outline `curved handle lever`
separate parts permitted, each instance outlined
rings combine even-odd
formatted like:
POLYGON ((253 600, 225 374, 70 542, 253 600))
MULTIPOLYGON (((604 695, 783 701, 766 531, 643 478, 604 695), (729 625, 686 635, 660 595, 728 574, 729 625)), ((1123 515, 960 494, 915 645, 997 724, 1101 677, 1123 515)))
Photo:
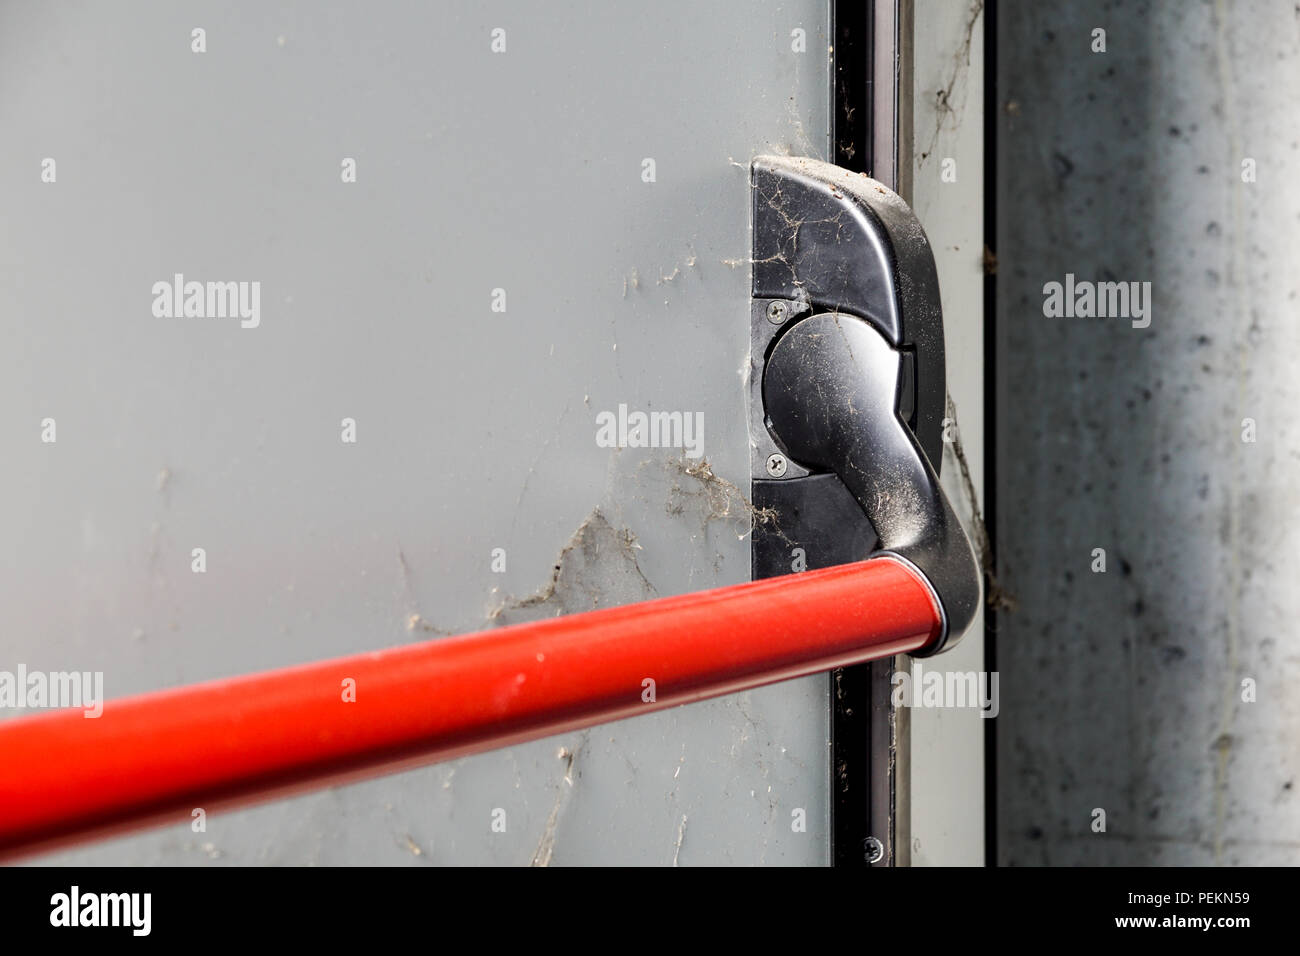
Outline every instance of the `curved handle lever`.
MULTIPOLYGON (((875 554, 888 553, 909 563, 927 579, 946 617, 942 635, 924 653, 933 653, 954 642, 969 626, 981 602, 981 573, 972 548, 938 481, 946 394, 942 312, 933 251, 915 214, 898 195, 872 179, 818 160, 787 157, 757 157, 751 170, 754 195, 753 269, 755 389, 761 392, 761 427, 756 417, 756 459, 778 449, 799 465, 761 481, 765 502, 797 517, 801 507, 826 492, 827 472, 837 477, 866 515, 879 542, 875 554)), ((847 539, 853 533, 839 513, 804 525, 847 539)))
POLYGON ((808 466, 833 471, 861 505, 880 539, 880 551, 903 558, 921 572, 934 590, 945 617, 943 632, 926 653, 935 653, 964 633, 975 615, 981 597, 981 576, 974 553, 929 461, 912 432, 896 414, 902 358, 868 322, 852 316, 824 313, 795 322, 777 339, 767 359, 762 388, 769 429, 791 457, 808 466))

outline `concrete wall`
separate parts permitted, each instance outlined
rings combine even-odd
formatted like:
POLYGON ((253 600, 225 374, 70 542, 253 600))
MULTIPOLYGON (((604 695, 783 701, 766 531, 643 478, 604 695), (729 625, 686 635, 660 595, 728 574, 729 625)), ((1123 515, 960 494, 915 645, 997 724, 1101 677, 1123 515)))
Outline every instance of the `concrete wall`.
POLYGON ((1300 498, 1294 410, 1300 401, 1299 269, 1300 13, 1284 3, 1016 3, 999 5, 998 122, 997 502, 1001 581, 1020 607, 999 617, 997 647, 1003 695, 998 735, 1000 861, 1013 864, 1293 864, 1300 849, 1300 728, 1297 560, 1300 555, 1300 498), (1150 326, 1122 318, 1045 317, 1044 285, 1071 272, 1077 280, 1151 282, 1150 326), (1094 28, 1105 29, 1106 52, 1091 52, 1094 28), (1242 181, 1245 161, 1254 160, 1256 182, 1242 181), (1243 441, 1243 419, 1254 420, 1254 441, 1243 441), (1105 551, 1105 572, 1094 571, 1094 549, 1105 551), (1105 811, 1105 832, 1094 831, 1097 809, 1105 811))

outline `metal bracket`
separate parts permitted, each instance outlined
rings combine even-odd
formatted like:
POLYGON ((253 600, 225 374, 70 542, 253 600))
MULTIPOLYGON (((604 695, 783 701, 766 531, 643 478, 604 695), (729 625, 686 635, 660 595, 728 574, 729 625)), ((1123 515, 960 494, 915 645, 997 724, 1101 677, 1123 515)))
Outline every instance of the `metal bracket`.
POLYGON ((872 179, 817 160, 759 156, 751 167, 754 204, 752 313, 751 408, 755 505, 774 510, 775 520, 755 532, 755 577, 783 572, 795 547, 801 549, 810 568, 886 554, 912 566, 927 580, 946 619, 942 634, 925 653, 935 653, 956 641, 972 622, 981 598, 981 574, 969 542, 939 483, 945 397, 943 327, 937 275, 929 242, 911 209, 893 192, 872 179), (768 462, 774 453, 789 460, 778 480, 768 462))

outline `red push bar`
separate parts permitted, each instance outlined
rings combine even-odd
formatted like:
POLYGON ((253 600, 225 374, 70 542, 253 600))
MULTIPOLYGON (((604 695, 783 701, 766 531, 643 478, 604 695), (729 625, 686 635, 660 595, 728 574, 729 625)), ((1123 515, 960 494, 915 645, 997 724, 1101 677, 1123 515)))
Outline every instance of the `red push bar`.
POLYGON ((0 856, 155 822, 190 821, 193 808, 211 809, 464 755, 847 665, 922 649, 940 636, 942 615, 924 579, 901 562, 882 556, 869 561, 174 689, 107 702, 100 718, 86 718, 81 710, 63 710, 0 722, 0 856))

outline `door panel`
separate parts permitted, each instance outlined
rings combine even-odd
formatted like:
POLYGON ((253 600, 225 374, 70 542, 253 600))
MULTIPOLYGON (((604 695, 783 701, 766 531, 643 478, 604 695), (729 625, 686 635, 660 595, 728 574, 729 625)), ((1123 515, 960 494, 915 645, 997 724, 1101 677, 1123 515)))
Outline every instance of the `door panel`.
MULTIPOLYGON (((0 172, 8 227, 0 238, 0 303, 7 317, 0 363, 0 535, 8 544, 0 587, 0 667, 102 672, 109 697, 749 579, 748 442, 743 374, 749 341, 749 157, 761 153, 828 154, 827 3, 796 1, 768 11, 739 5, 387 4, 40 4, 0 10, 0 172), (700 448, 602 448, 596 416, 623 406, 703 416, 700 448), (155 282, 260 282, 256 328, 246 319, 155 316, 155 282), (192 52, 193 29, 206 30, 206 53, 192 52), (56 420, 57 441, 42 442, 43 419, 56 420), (57 180, 42 182, 43 159, 56 160, 57 180), (493 29, 504 29, 505 51, 492 52, 493 29), (806 52, 795 52, 792 30, 806 31, 806 52)), ((204 832, 174 827, 40 857, 39 861, 114 863, 825 863, 829 858, 827 679, 820 676, 209 819, 204 832)))

